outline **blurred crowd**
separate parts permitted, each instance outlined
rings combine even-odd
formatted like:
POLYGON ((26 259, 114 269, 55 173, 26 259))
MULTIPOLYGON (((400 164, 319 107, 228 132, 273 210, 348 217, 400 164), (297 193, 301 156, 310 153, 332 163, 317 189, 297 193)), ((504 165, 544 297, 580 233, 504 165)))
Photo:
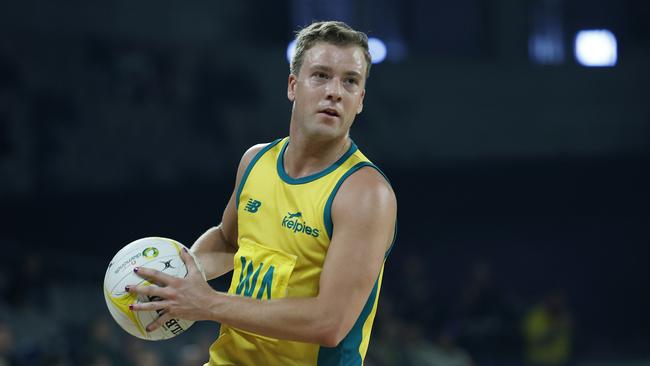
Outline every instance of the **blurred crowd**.
MULTIPOLYGON (((571 365, 574 348, 573 324, 566 293, 560 288, 552 289, 537 301, 517 298, 505 292, 493 273, 495 269, 485 260, 469 266, 464 283, 450 284, 457 290, 444 295, 431 284, 437 282, 419 256, 396 256, 387 263, 387 279, 383 288, 366 364, 370 366, 450 366, 501 365, 564 366, 571 365)), ((33 252, 25 254, 22 260, 5 265, 0 273, 1 314, 0 319, 0 366, 70 366, 75 365, 108 366, 200 365, 208 358, 207 350, 218 333, 218 323, 198 322, 185 333, 171 340, 152 342, 140 340, 122 331, 111 318, 105 306, 97 270, 85 280, 55 269, 48 261, 48 257, 33 252)))
POLYGON ((406 260, 393 264, 402 269, 399 273, 392 272, 395 280, 382 298, 370 354, 371 365, 451 366, 498 365, 560 366, 572 364, 573 348, 573 330, 570 310, 565 289, 551 287, 538 299, 523 299, 507 292, 502 284, 495 280, 493 265, 483 259, 472 264, 464 263, 459 265, 468 265, 463 282, 451 285, 452 289, 440 290, 434 283, 445 280, 435 277, 428 269, 422 257, 408 256, 406 260))
MULTIPOLYGON (((117 189, 133 186, 133 182, 168 187, 195 179, 218 179, 217 172, 231 167, 232 161, 213 159, 206 165, 206 157, 238 155, 245 150, 240 141, 262 141, 276 135, 276 127, 286 134, 286 120, 279 118, 258 125, 256 129, 244 129, 262 118, 260 104, 265 102, 265 96, 260 93, 261 80, 253 80, 246 64, 232 60, 215 49, 193 45, 158 45, 154 43, 100 38, 72 38, 52 43, 47 37, 24 35, 24 39, 0 39, 0 176, 0 197, 6 194, 26 194, 45 191, 77 192, 86 190, 117 189)), ((286 111, 288 103, 276 106, 286 111)))

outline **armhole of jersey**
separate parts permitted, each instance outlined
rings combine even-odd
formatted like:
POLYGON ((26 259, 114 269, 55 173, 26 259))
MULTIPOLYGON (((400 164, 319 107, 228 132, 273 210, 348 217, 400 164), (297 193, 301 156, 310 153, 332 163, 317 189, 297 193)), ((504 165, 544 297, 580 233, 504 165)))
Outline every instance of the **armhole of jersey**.
MULTIPOLYGON (((331 216, 331 207, 334 199, 342 183, 353 173, 366 166, 372 167, 380 173, 388 183, 388 184, 392 186, 387 176, 375 165, 367 161, 363 161, 356 164, 347 171, 339 180, 330 194, 326 203, 324 211, 324 220, 326 231, 331 241, 333 233, 333 224, 331 216)), ((392 242, 385 254, 384 259, 386 259, 395 244, 397 235, 397 220, 395 224, 392 242)))
POLYGON ((240 198, 240 196, 246 181, 252 169, 259 159, 269 150, 283 139, 277 139, 266 146, 259 151, 253 158, 250 162, 246 169, 244 173, 237 189, 236 198, 236 208, 238 209, 240 198))

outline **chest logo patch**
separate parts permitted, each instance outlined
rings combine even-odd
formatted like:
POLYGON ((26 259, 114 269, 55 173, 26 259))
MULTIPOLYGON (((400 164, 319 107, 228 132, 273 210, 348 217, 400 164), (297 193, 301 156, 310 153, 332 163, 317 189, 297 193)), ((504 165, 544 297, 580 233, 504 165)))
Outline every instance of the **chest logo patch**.
POLYGON ((303 219, 302 212, 298 211, 294 213, 288 212, 284 217, 281 223, 282 227, 287 229, 291 231, 295 234, 299 233, 315 237, 319 237, 321 230, 312 226, 308 225, 303 219))

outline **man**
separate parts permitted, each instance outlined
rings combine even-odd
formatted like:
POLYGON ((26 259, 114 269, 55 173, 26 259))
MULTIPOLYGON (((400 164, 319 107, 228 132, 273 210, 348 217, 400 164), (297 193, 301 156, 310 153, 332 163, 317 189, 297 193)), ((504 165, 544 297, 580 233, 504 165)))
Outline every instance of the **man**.
POLYGON ((150 269, 142 268, 137 271, 139 275, 162 286, 133 287, 129 291, 164 298, 160 301, 132 305, 134 311, 162 310, 164 314, 147 328, 154 329, 172 318, 218 321, 222 324, 219 337, 210 348, 210 365, 361 365, 368 347, 370 332, 376 309, 384 262, 395 238, 396 198, 386 178, 357 148, 348 135, 356 115, 362 111, 366 80, 371 64, 366 35, 340 22, 318 22, 300 31, 288 81, 288 98, 293 104, 289 137, 253 147, 244 154, 239 166, 234 191, 227 205, 220 225, 207 231, 194 244, 192 249, 210 280, 235 269, 228 294, 213 291, 202 278, 188 252, 182 255, 190 270, 184 279, 173 278, 150 269))

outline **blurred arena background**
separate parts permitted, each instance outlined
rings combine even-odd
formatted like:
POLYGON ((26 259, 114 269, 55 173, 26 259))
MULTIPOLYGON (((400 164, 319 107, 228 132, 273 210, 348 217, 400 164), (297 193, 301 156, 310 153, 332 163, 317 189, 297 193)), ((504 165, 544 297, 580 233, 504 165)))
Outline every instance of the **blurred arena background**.
MULTIPOLYGON (((105 269, 115 252, 130 241, 146 236, 168 236, 189 245, 207 228, 217 224, 232 189, 238 160, 247 147, 288 134, 290 105, 286 98, 287 46, 296 29, 314 19, 340 19, 385 42, 387 59, 372 68, 364 110, 355 123, 352 137, 392 180, 399 200, 399 235, 397 245, 389 257, 367 364, 371 366, 412 365, 502 365, 650 365, 650 16, 650 4, 639 0, 467 0, 445 1, 410 0, 172 1, 56 1, 26 0, 0 3, 0 365, 198 365, 207 359, 207 348, 218 332, 218 323, 200 323, 172 341, 142 342, 118 329, 105 308, 101 286, 105 269), (607 30, 606 37, 577 53, 578 33, 584 30, 607 30), (586 67, 591 52, 607 56, 600 67, 586 67)), ((225 290, 228 279, 213 281, 214 288, 225 290)))

